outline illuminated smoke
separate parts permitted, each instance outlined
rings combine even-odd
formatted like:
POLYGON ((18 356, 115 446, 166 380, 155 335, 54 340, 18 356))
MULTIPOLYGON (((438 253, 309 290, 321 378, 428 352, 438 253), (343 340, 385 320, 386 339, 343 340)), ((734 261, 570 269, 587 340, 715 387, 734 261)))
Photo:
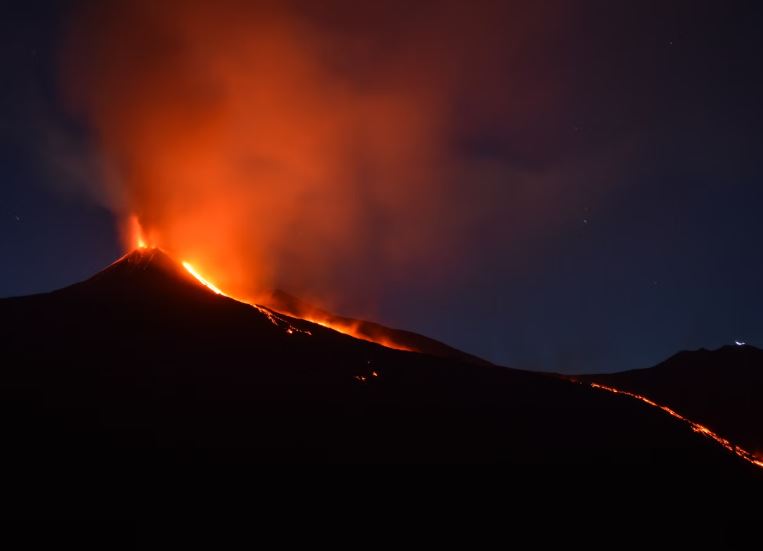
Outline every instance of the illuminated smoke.
POLYGON ((191 262, 223 288, 241 298, 255 298, 264 291, 279 286, 323 302, 334 297, 371 297, 389 278, 443 279, 470 244, 466 235, 485 210, 471 189, 508 176, 492 164, 473 166, 458 152, 464 117, 472 121, 513 120, 523 128, 532 123, 534 113, 553 114, 555 95, 551 86, 538 95, 534 86, 509 89, 500 70, 511 45, 530 33, 522 14, 512 13, 508 23, 502 8, 473 9, 463 3, 445 2, 353 8, 350 2, 129 1, 88 4, 73 17, 62 66, 67 104, 88 125, 102 163, 109 168, 94 185, 111 198, 110 205, 124 228, 138 225, 150 243, 191 262))

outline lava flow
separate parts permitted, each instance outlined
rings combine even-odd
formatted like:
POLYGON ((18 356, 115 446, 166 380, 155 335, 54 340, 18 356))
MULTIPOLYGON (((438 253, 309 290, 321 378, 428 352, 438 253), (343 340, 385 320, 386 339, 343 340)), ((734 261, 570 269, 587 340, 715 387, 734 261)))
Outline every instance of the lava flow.
POLYGON ((307 315, 300 315, 301 319, 323 326, 358 339, 376 343, 389 348, 404 351, 417 351, 413 349, 399 344, 390 339, 380 336, 372 338, 366 333, 359 331, 360 321, 347 322, 333 321, 319 314, 315 315, 307 315))
MULTIPOLYGON (((375 335, 361 329, 362 322, 330 315, 317 308, 308 308, 295 312, 288 309, 284 310, 276 305, 267 304, 267 308, 254 303, 251 299, 243 299, 225 292, 201 274, 199 270, 189 262, 184 260, 180 263, 191 275, 203 285, 216 294, 228 297, 254 307, 269 318, 275 325, 288 325, 290 334, 297 332, 303 333, 308 332, 294 327, 284 318, 274 313, 278 312, 283 316, 301 319, 353 337, 357 339, 375 343, 385 347, 403 351, 416 352, 420 350, 398 343, 387 335, 375 333, 375 335)), ((126 218, 122 226, 123 239, 128 249, 141 250, 160 248, 157 244, 156 234, 145 230, 137 215, 133 214, 126 218)))
POLYGON ((181 264, 191 275, 203 285, 213 292, 218 295, 224 296, 251 306, 267 317, 270 322, 279 327, 283 327, 288 334, 300 333, 309 335, 313 334, 308 330, 300 329, 291 324, 288 320, 261 306, 231 296, 225 293, 207 279, 202 276, 188 261, 182 261, 181 264))
MULTIPOLYGON (((203 276, 188 261, 182 261, 182 266, 198 281, 216 294, 228 297, 243 303, 249 304, 268 317, 271 322, 278 326, 285 325, 288 334, 300 333, 311 334, 309 331, 303 330, 294 326, 284 319, 276 315, 270 310, 251 302, 234 297, 224 292, 203 276)), ((371 339, 367 336, 356 331, 354 324, 330 323, 322 318, 318 318, 314 319, 308 316, 300 319, 317 324, 358 339, 376 343, 382 346, 399 350, 408 351, 412 351, 412 349, 399 345, 386 338, 371 339)), ((137 248, 146 248, 141 238, 137 236, 137 248)))
MULTIPOLYGON (((658 403, 645 396, 599 383, 591 382, 590 387, 616 394, 627 396, 640 401, 650 406, 657 408, 675 418, 689 425, 693 431, 703 435, 711 439, 724 448, 744 460, 758 467, 763 468, 763 460, 759 459, 751 452, 732 443, 727 439, 722 437, 707 427, 689 419, 667 406, 658 403)), ((575 379, 571 379, 575 382, 582 382, 575 379)))
POLYGON ((200 275, 188 262, 184 261, 183 260, 182 264, 184 268, 200 282, 215 293, 219 295, 225 295, 220 289, 200 275))

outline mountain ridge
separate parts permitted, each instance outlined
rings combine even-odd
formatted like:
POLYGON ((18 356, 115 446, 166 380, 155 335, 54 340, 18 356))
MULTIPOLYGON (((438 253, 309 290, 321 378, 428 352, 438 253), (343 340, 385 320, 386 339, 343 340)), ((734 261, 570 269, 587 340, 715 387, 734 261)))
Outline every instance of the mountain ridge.
POLYGON ((712 428, 737 443, 763 456, 763 433, 759 421, 763 416, 763 350, 750 345, 725 345, 715 350, 702 349, 690 351, 681 351, 652 367, 608 374, 579 376, 578 379, 609 385, 643 395, 662 404, 667 404, 681 413, 712 428))
POLYGON ((395 350, 344 335, 310 322, 284 316, 216 294, 182 272, 136 255, 85 281, 51 293, 0 300, 0 323, 6 328, 2 346, 7 357, 16 359, 0 367, 0 428, 6 435, 6 458, 19 473, 45 469, 52 457, 88 481, 131 465, 182 464, 200 468, 267 463, 401 463, 503 463, 528 466, 586 466, 598 469, 612 468, 626 478, 629 464, 645 466, 656 473, 676 475, 698 468, 743 481, 752 475, 747 465, 659 412, 549 375, 395 350))

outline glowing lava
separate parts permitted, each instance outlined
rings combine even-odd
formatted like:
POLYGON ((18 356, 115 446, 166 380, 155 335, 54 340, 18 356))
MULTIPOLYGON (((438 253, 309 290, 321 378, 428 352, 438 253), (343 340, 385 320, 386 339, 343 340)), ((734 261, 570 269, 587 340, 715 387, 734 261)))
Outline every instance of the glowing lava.
POLYGON ((398 350, 411 352, 416 350, 399 344, 390 339, 380 336, 374 336, 373 338, 359 329, 361 322, 357 321, 344 323, 340 321, 330 320, 322 316, 312 316, 308 314, 298 316, 302 319, 333 330, 353 337, 357 339, 375 343, 390 348, 398 350))
POLYGON ((133 215, 129 217, 127 224, 127 239, 128 243, 138 249, 144 249, 148 248, 148 242, 145 236, 141 225, 137 216, 133 215))
MULTIPOLYGON (((302 319, 364 341, 371 342, 390 348, 405 351, 417 351, 402 345, 382 334, 371 334, 362 330, 360 321, 345 321, 335 316, 331 316, 320 310, 311 310, 296 312, 284 311, 277 308, 265 308, 251 301, 228 294, 202 275, 189 261, 181 261, 182 266, 200 283, 216 294, 228 297, 256 308, 273 323, 278 326, 287 326, 289 334, 310 332, 293 327, 286 317, 302 319)), ((128 250, 142 250, 157 248, 156 235, 145 231, 137 215, 133 214, 126 218, 122 228, 122 236, 128 250)))
MULTIPOLYGON (((630 397, 656 408, 689 425, 692 430, 711 439, 724 448, 744 460, 758 467, 763 468, 763 460, 759 459, 751 452, 732 443, 705 426, 689 419, 667 406, 659 404, 647 397, 642 395, 593 382, 589 384, 593 388, 630 397)), ((575 382, 582 382, 577 380, 571 379, 575 382)))
MULTIPOLYGON (((399 345, 384 337, 372 339, 357 329, 359 322, 353 323, 333 323, 321 317, 300 316, 300 319, 328 328, 364 341, 376 343, 386 347, 404 351, 415 351, 399 345)), ((206 287, 215 293, 248 304, 267 316, 272 323, 278 326, 285 324, 287 327, 287 334, 293 334, 297 332, 311 334, 309 331, 299 329, 290 324, 287 320, 275 314, 270 310, 248 301, 233 297, 225 293, 211 282, 205 278, 187 261, 182 261, 183 267, 197 280, 206 287)))
POLYGON ((200 282, 215 293, 219 295, 228 296, 213 284, 200 275, 193 267, 189 262, 183 261, 182 264, 184 268, 200 282))

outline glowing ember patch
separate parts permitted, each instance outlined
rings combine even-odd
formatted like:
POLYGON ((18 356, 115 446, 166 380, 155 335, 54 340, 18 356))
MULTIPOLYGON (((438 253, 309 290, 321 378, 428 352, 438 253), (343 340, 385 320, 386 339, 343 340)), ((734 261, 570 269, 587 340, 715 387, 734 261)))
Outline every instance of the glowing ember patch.
MULTIPOLYGON (((742 459, 758 467, 763 468, 763 461, 751 452, 742 448, 717 434, 707 427, 689 419, 668 407, 657 403, 650 399, 644 396, 624 390, 602 384, 591 382, 590 385, 593 388, 610 392, 616 394, 624 395, 642 402, 659 409, 677 419, 689 425, 692 430, 709 438, 730 452, 736 455, 742 459)), ((581 382, 574 379, 571 379, 575 382, 581 382)))
MULTIPOLYGON (((378 344, 390 348, 405 351, 416 351, 382 335, 368 335, 360 329, 360 322, 345 323, 338 320, 328 319, 322 315, 303 315, 306 313, 278 312, 258 305, 248 300, 244 300, 224 292, 217 286, 200 274, 198 270, 187 261, 182 261, 183 267, 198 281, 216 294, 228 297, 251 306, 267 317, 275 326, 286 327, 287 334, 301 333, 311 335, 311 331, 293 326, 284 316, 295 317, 317 324, 358 339, 378 344)), ((139 220, 138 216, 133 214, 126 219, 122 227, 123 239, 129 250, 142 250, 154 248, 158 248, 154 240, 156 236, 145 232, 139 220)))
MULTIPOLYGON (((232 297, 224 292, 204 277, 187 261, 183 261, 182 265, 190 274, 202 284, 216 294, 228 297, 251 306, 267 317, 271 323, 279 327, 285 327, 287 334, 301 333, 308 335, 313 334, 308 330, 300 329, 291 324, 288 320, 266 308, 250 302, 232 297)), ((359 339, 377 343, 387 347, 402 350, 410 351, 410 349, 401 346, 386 339, 372 339, 358 332, 354 326, 347 324, 333 324, 328 323, 323 320, 312 319, 304 316, 303 320, 318 324, 359 339)), ((371 376, 375 377, 379 375, 374 372, 371 376)), ((367 380, 364 376, 363 381, 367 380)))
POLYGON ((188 262, 184 261, 183 260, 182 264, 184 268, 200 282, 215 293, 221 295, 225 295, 222 291, 213 284, 200 275, 188 262))
POLYGON ((189 273, 201 283, 216 294, 228 297, 250 306, 256 309, 262 314, 274 325, 281 328, 285 327, 287 334, 291 334, 300 333, 308 335, 313 335, 310 331, 297 328, 286 320, 267 309, 255 304, 229 296, 212 283, 201 275, 190 263, 183 261, 182 265, 189 273))
POLYGON ((136 215, 133 215, 129 217, 127 224, 127 230, 129 234, 128 239, 131 245, 135 248, 140 249, 144 249, 149 247, 148 242, 145 236, 141 225, 136 215))
POLYGON ((378 344, 388 348, 404 351, 413 352, 417 350, 404 346, 382 336, 372 337, 359 330, 360 322, 348 323, 344 323, 327 319, 324 317, 313 317, 309 315, 300 314, 299 317, 305 320, 347 335, 357 339, 378 344))

